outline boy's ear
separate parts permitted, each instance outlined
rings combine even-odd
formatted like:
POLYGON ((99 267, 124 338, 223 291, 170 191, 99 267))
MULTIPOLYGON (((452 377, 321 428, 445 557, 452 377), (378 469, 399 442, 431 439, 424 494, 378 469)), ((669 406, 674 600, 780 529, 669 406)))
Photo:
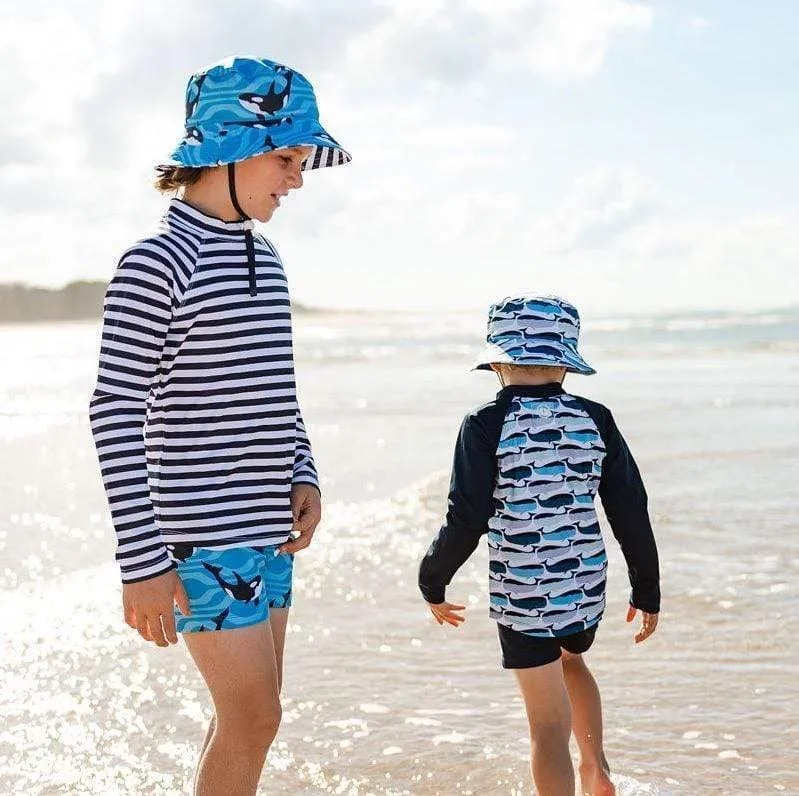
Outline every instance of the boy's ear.
POLYGON ((489 363, 489 368, 496 373, 500 373, 500 366, 495 363, 489 363))

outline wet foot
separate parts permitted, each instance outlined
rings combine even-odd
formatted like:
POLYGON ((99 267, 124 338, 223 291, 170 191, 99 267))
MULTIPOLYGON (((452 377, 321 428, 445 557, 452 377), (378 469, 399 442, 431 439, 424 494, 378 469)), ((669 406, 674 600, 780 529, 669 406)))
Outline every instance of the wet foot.
POLYGON ((580 765, 579 769, 580 773, 581 789, 582 796, 616 796, 616 790, 609 776, 610 773, 606 763, 604 767, 596 764, 584 764, 580 765))

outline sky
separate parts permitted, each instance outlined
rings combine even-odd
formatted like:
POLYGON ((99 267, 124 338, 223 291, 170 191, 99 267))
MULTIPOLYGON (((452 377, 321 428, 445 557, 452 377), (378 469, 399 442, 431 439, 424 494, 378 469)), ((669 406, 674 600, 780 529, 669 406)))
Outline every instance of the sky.
POLYGON ((520 291, 562 294, 594 313, 642 313, 724 309, 748 311, 799 304, 799 88, 799 10, 791 0, 754 3, 741 0, 397 0, 130 0, 0 1, 3 119, 0 129, 0 281, 56 286, 78 279, 109 279, 123 249, 152 230, 167 201, 150 186, 154 165, 165 160, 182 134, 185 83, 189 74, 230 54, 253 54, 286 63, 314 83, 323 124, 354 156, 350 165, 311 172, 262 230, 281 252, 295 301, 322 307, 370 309, 475 309, 520 291))

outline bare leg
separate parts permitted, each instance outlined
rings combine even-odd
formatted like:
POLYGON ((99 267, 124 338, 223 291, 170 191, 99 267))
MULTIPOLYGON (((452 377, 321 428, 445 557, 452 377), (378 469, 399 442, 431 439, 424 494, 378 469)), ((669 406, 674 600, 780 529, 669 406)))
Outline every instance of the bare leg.
POLYGON ((204 752, 199 763, 195 792, 199 796, 254 796, 267 752, 277 732, 281 715, 276 657, 270 622, 263 622, 251 627, 203 633, 184 633, 187 646, 210 691, 214 706, 215 720, 204 752))
MULTIPOLYGON (((282 691, 284 649, 287 624, 290 608, 271 608, 269 620, 273 637, 278 679, 278 691, 282 691)), ((201 760, 215 730, 216 724, 216 715, 212 714, 200 752, 201 760)))
POLYGON ((284 651, 287 626, 290 608, 270 608, 270 616, 269 620, 272 632, 276 660, 276 664, 278 680, 278 689, 282 692, 284 651))
POLYGON ((615 796, 615 788, 609 776, 609 768, 603 751, 603 726, 601 700, 599 689, 582 656, 564 651, 562 659, 564 677, 572 712, 573 730, 580 752, 580 776, 582 787, 582 793, 591 796, 615 796))
POLYGON ((571 729, 571 721, 568 695, 566 689, 561 664, 558 660, 540 667, 514 670, 524 699, 529 726, 532 750, 531 767, 534 783, 540 796, 574 796, 574 772, 569 750, 569 740, 571 729))

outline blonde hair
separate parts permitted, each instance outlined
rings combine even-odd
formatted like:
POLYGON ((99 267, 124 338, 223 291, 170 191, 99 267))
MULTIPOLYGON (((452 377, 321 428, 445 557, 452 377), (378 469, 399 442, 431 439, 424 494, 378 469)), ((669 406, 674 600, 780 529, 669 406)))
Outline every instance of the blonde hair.
POLYGON ((156 176, 154 183, 155 188, 162 193, 169 193, 194 184, 198 181, 200 177, 207 167, 188 167, 182 166, 161 164, 155 167, 156 176))

